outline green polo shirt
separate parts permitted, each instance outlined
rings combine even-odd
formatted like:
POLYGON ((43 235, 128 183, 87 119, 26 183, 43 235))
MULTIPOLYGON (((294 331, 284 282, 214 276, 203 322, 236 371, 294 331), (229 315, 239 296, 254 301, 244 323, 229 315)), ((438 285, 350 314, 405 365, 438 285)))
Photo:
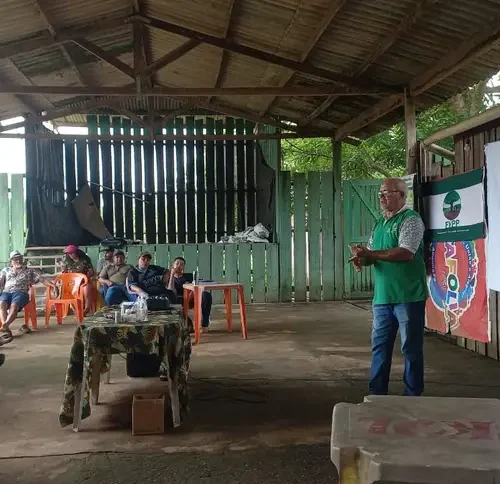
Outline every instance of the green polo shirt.
MULTIPOLYGON (((421 242, 412 260, 397 262, 375 261, 373 266, 375 286, 373 304, 393 304, 422 301, 427 299, 428 294, 425 262, 423 252, 423 242, 421 242)), ((371 244, 371 250, 386 250, 399 247, 399 239, 401 224, 410 217, 419 216, 417 212, 406 208, 387 220, 383 216, 378 220, 373 230, 371 244)))

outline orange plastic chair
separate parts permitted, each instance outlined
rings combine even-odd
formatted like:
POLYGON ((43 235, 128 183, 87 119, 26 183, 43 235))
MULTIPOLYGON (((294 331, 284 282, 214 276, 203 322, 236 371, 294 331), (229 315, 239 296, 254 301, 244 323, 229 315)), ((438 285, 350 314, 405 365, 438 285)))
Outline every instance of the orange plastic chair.
POLYGON ((28 326, 31 320, 31 325, 33 329, 37 329, 37 314, 35 294, 35 290, 34 286, 30 286, 30 300, 28 304, 24 308, 24 317, 25 325, 28 326))
POLYGON ((82 323, 84 318, 84 301, 83 288, 88 282, 87 276, 79 273, 64 273, 54 278, 54 283, 61 282, 60 299, 51 299, 51 287, 47 288, 45 315, 45 324, 48 328, 52 306, 55 306, 57 323, 62 325, 62 320, 69 306, 72 307, 78 323, 82 323))

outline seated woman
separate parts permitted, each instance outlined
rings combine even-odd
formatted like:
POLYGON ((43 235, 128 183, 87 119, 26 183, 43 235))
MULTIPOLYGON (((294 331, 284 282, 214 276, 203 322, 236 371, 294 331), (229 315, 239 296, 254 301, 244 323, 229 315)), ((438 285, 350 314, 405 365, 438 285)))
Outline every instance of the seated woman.
MULTIPOLYGON (((29 292, 31 286, 41 281, 45 286, 55 287, 53 283, 46 279, 42 279, 40 273, 36 270, 25 265, 22 254, 16 250, 10 253, 10 267, 3 268, 0 274, 0 317, 2 325, 1 331, 5 336, 0 339, 0 345, 12 341, 12 333, 10 329, 11 323, 16 319, 18 312, 28 304, 30 299, 29 292)), ((32 331, 24 323, 19 330, 23 333, 28 333, 32 331)))
MULTIPOLYGON (((183 286, 184 284, 193 282, 193 278, 192 274, 185 274, 184 271, 186 263, 185 259, 179 256, 174 259, 170 272, 171 276, 171 280, 169 282, 169 286, 175 290, 178 302, 182 303, 183 297, 183 286)), ((201 300, 202 322, 202 332, 208 332, 208 328, 210 323, 210 316, 212 304, 212 297, 211 293, 203 290, 201 300)), ((194 302, 192 299, 189 306, 193 307, 194 302)))
POLYGON ((84 314, 88 315, 91 309, 92 293, 93 288, 91 283, 94 276, 94 272, 91 260, 86 254, 75 245, 69 245, 64 250, 65 256, 62 265, 62 273, 77 273, 86 275, 89 283, 85 286, 84 291, 85 301, 84 314))

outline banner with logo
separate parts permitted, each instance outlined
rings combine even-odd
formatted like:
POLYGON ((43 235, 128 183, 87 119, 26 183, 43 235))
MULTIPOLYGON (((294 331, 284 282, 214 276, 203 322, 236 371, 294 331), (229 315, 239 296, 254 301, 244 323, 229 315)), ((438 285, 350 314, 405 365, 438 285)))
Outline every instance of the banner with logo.
POLYGON ((429 288, 429 296, 426 306, 427 327, 438 332, 466 338, 482 342, 490 342, 488 307, 488 293, 486 285, 486 272, 485 239, 478 239, 474 241, 446 242, 432 242, 430 248, 431 274, 428 280, 429 288))
POLYGON ((453 242, 467 240, 474 240, 485 237, 484 187, 483 186, 484 170, 481 168, 433 182, 425 183, 422 188, 424 215, 429 240, 436 242, 453 242))

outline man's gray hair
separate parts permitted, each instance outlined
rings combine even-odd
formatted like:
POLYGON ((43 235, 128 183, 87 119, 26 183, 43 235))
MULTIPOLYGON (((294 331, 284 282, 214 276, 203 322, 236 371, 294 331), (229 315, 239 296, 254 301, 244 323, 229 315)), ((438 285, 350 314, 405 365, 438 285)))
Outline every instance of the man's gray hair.
POLYGON ((389 178, 385 180, 385 183, 389 182, 394 185, 396 189, 402 193, 404 197, 406 197, 408 193, 408 189, 407 185, 405 181, 399 178, 389 178))

